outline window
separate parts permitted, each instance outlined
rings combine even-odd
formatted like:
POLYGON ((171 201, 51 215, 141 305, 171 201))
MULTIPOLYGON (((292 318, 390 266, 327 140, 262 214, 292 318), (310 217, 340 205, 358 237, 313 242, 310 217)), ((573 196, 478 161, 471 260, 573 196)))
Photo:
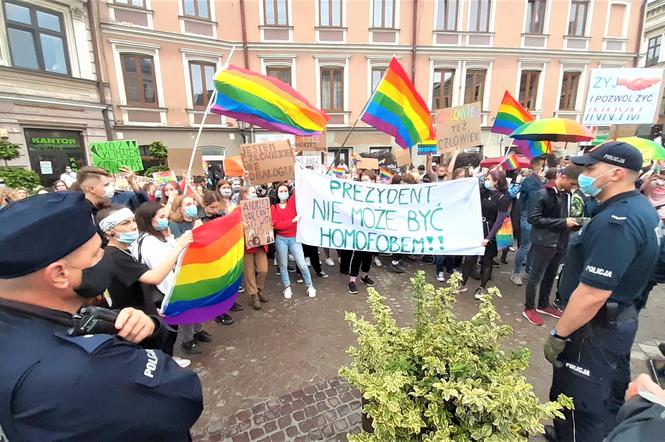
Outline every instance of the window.
POLYGON ((148 107, 156 107, 157 103, 156 82, 155 77, 153 57, 140 54, 121 54, 121 60, 127 104, 132 105, 148 107))
POLYGON ((214 77, 216 69, 215 63, 191 62, 189 63, 192 93, 192 100, 194 108, 205 108, 214 90, 214 77))
POLYGON ((340 112, 344 110, 344 104, 343 75, 344 69, 340 67, 321 67, 321 107, 323 111, 340 112))
POLYGON ((535 109, 540 71, 533 71, 527 70, 522 72, 521 76, 519 94, 519 103, 527 109, 535 109))
POLYGON ((68 75, 70 73, 66 42, 62 15, 51 11, 17 3, 5 2, 5 14, 7 33, 12 63, 16 67, 68 75))
POLYGON ((437 10, 437 22, 436 29, 440 31, 456 31, 457 29, 458 0, 437 0, 438 9, 437 10))
POLYGON ((391 29, 394 28, 395 2, 396 0, 372 0, 373 4, 373 19, 372 23, 374 28, 387 28, 391 29))
POLYGON ((268 26, 288 26, 288 9, 287 0, 264 0, 264 23, 268 26))
POLYGON ((573 36, 585 36, 586 20, 589 2, 586 0, 572 0, 568 28, 568 35, 573 36))
POLYGON ((277 79, 291 86, 292 86, 291 71, 291 67, 277 67, 271 66, 266 68, 266 75, 277 79))
POLYGON ((322 27, 342 27, 342 0, 319 0, 319 25, 322 27))
POLYGON ((559 107, 560 110, 575 110, 580 73, 578 72, 564 72, 563 75, 559 107))
POLYGON ((542 34, 544 31, 544 25, 546 5, 546 0, 528 0, 527 11, 527 27, 526 32, 533 34, 542 34))
POLYGON ((452 106, 452 95, 455 69, 434 69, 432 105, 432 109, 444 109, 452 106))
POLYGON ((486 76, 486 69, 470 69, 466 71, 464 104, 478 102, 482 103, 484 95, 484 88, 486 76))
POLYGON ((491 0, 471 0, 470 7, 470 26, 469 30, 473 32, 489 32, 489 25, 491 10, 491 0))
POLYGON ((183 11, 184 15, 188 17, 192 17, 206 20, 210 20, 210 14, 208 0, 183 0, 183 11))
POLYGON ((661 36, 657 36, 649 39, 648 42, 648 47, 646 57, 646 66, 651 66, 656 64, 659 62, 661 42, 661 36))
POLYGON ((137 8, 146 9, 145 0, 114 0, 114 4, 118 4, 137 8))
POLYGON ((372 67, 371 74, 372 92, 377 88, 384 75, 386 71, 386 67, 372 67))

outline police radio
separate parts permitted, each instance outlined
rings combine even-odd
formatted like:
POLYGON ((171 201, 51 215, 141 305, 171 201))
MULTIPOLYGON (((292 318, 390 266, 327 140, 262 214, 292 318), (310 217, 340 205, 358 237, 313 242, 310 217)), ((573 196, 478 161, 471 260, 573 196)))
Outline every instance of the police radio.
POLYGON ((72 316, 73 323, 73 327, 67 330, 68 335, 73 336, 79 336, 91 334, 115 334, 117 331, 115 324, 118 314, 111 310, 105 308, 93 306, 87 306, 82 308, 78 313, 72 316))

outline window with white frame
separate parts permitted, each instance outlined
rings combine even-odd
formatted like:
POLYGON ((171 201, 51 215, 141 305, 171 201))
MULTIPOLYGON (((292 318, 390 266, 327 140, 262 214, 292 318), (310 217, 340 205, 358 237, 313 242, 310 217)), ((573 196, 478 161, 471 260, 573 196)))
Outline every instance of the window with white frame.
POLYGON ((117 4, 135 8, 142 9, 146 9, 146 5, 145 0, 113 0, 114 3, 117 4))
POLYGON ((483 102, 487 70, 485 69, 467 69, 466 74, 465 83, 464 104, 467 104, 477 102, 481 102, 481 107, 483 102))
POLYGON ((371 69, 371 89, 372 93, 376 89, 383 78, 384 75, 387 69, 385 66, 373 66, 371 69))
POLYGON ((208 0, 183 0, 183 14, 188 17, 191 17, 206 20, 210 20, 210 9, 208 0))
POLYGON ((262 0, 264 8, 264 24, 268 26, 289 26, 288 15, 288 0, 262 0))
POLYGON ((190 61, 189 64, 192 98, 192 103, 194 108, 205 109, 214 90, 214 77, 216 70, 216 66, 214 63, 197 61, 190 61))
POLYGON ((491 11, 491 0, 470 0, 470 17, 469 30, 473 32, 489 32, 489 28, 491 11))
POLYGON ((572 111, 576 110, 576 103, 578 91, 578 87, 580 78, 580 72, 563 72, 561 91, 559 105, 559 110, 568 111, 572 111))
POLYGON ((457 19, 459 3, 459 0, 437 0, 437 19, 436 30, 441 31, 457 31, 457 19))
POLYGON ((277 79, 291 86, 292 86, 292 68, 289 66, 266 66, 266 75, 277 79))
POLYGON ((540 77, 540 71, 536 70, 524 70, 521 74, 519 93, 519 97, 518 99, 519 103, 527 109, 535 110, 537 101, 539 77, 540 77))
POLYGON ((321 109, 327 112, 340 112, 344 111, 344 68, 336 66, 321 66, 320 71, 321 109))
POLYGON ((319 27, 342 27, 342 0, 319 0, 319 27))
POLYGON ((571 5, 568 26, 568 36, 576 36, 580 37, 585 35, 587 17, 589 6, 589 0, 572 0, 571 5))
POLYGON ((527 0, 527 9, 526 32, 532 34, 544 34, 544 27, 546 8, 546 0, 527 0))
POLYGON ((448 108, 452 106, 453 94, 453 88, 455 73, 455 69, 441 68, 436 68, 433 72, 432 103, 432 110, 448 108))
POLYGON ((373 10, 372 21, 372 25, 374 28, 395 29, 395 2, 400 0, 372 0, 373 10))
POLYGON ((125 90, 127 105, 143 107, 157 107, 158 103, 154 60, 152 56, 132 53, 121 53, 120 57, 125 90))

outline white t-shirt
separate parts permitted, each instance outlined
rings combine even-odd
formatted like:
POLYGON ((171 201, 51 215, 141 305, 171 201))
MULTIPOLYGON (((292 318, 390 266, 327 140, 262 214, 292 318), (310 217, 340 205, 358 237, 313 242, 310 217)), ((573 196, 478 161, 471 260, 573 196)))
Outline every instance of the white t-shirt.
MULTIPOLYGON (((137 241, 132 244, 131 250, 134 257, 138 260, 139 254, 139 244, 140 242, 141 260, 148 268, 153 269, 163 262, 166 256, 172 251, 176 244, 173 235, 167 237, 165 243, 153 235, 143 234, 137 241)), ((173 269, 157 287, 164 295, 169 295, 175 284, 175 273, 173 269)))
POLYGON ((60 175, 60 180, 62 180, 69 188, 75 181, 76 183, 76 175, 73 171, 69 173, 65 172, 60 175))

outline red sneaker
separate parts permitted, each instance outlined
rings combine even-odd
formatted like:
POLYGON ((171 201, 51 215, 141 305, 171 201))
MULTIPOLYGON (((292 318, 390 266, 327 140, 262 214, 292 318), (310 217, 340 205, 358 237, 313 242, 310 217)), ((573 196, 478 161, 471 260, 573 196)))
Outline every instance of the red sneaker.
POLYGON ((541 308, 543 309, 538 308, 535 310, 539 313, 551 316, 558 319, 562 316, 562 311, 557 308, 553 306, 547 306, 549 307, 541 308))
POLYGON ((528 320, 531 323, 538 326, 542 326, 544 322, 536 310, 532 309, 525 309, 522 314, 522 316, 528 320))

